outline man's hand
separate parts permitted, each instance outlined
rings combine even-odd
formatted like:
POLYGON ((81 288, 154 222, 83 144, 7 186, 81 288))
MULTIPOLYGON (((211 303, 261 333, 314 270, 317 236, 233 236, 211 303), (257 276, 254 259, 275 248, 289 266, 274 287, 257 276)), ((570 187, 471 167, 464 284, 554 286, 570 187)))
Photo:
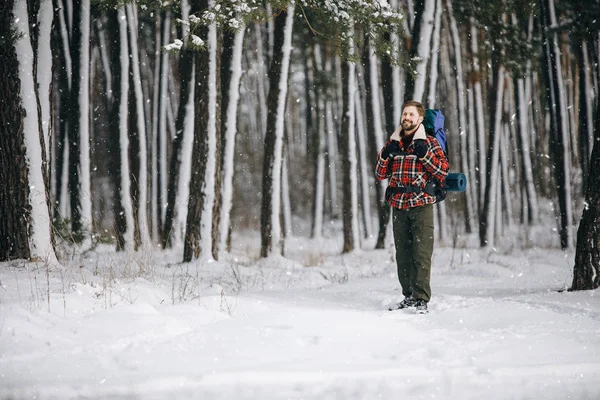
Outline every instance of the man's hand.
POLYGON ((381 158, 385 159, 389 158, 391 154, 396 153, 400 151, 399 144, 399 142, 395 140, 392 140, 389 144, 385 146, 381 154, 381 158))
POLYGON ((421 139, 418 139, 414 140, 414 152, 416 156, 420 159, 424 157, 426 155, 428 148, 427 150, 427 145, 425 140, 421 139))

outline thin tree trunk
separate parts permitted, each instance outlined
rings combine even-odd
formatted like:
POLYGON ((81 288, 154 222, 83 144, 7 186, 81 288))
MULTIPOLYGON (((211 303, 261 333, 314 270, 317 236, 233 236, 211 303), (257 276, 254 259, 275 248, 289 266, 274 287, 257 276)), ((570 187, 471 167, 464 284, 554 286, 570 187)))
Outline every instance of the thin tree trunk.
POLYGON ((543 17, 543 30, 545 41, 546 64, 544 69, 547 83, 547 98, 550 106, 551 122, 551 150, 554 162, 554 173, 558 191, 559 217, 559 232, 561 247, 565 249, 572 246, 572 215, 570 170, 569 139, 568 114, 567 110, 565 92, 559 46, 557 33, 548 30, 555 27, 557 23, 554 8, 554 0, 540 0, 543 17))
POLYGON ((181 169, 186 167, 192 170, 186 156, 193 141, 193 128, 190 132, 186 123, 189 119, 193 119, 194 108, 193 104, 194 88, 194 52, 184 47, 180 53, 179 69, 180 73, 180 96, 179 107, 176 120, 176 135, 173 141, 173 146, 167 194, 167 207, 165 213, 165 224, 163 229, 162 241, 164 249, 172 247, 174 238, 176 243, 183 236, 178 230, 185 227, 178 226, 176 222, 181 220, 185 221, 186 216, 179 215, 183 209, 179 207, 179 202, 185 202, 187 207, 187 199, 189 192, 189 171, 181 169), (183 176, 188 177, 187 182, 179 183, 184 181, 183 176), (184 189, 188 193, 180 193, 180 189, 184 189))
MULTIPOLYGON (((374 53, 374 47, 368 35, 365 35, 366 50, 363 52, 362 61, 364 68, 364 74, 366 98, 366 125, 368 136, 368 151, 370 155, 368 161, 370 166, 375 166, 377 154, 385 142, 382 123, 382 111, 380 100, 381 91, 379 81, 379 66, 377 58, 374 53)), ((385 190, 387 186, 387 180, 382 181, 375 179, 375 192, 377 204, 378 220, 378 231, 375 249, 381 249, 385 247, 385 239, 390 216, 390 208, 385 199, 385 190)))
POLYGON ((150 237, 147 208, 148 198, 147 184, 148 180, 147 173, 147 138, 146 115, 144 107, 145 99, 142 87, 142 80, 140 68, 139 46, 137 33, 138 27, 137 11, 132 4, 126 4, 126 11, 129 30, 131 53, 131 68, 133 83, 134 104, 136 117, 134 126, 136 127, 138 148, 135 157, 138 161, 139 165, 133 172, 136 177, 137 194, 135 207, 137 216, 136 221, 136 227, 139 233, 138 236, 139 244, 144 248, 148 247, 150 243, 150 237))
POLYGON ((265 138, 265 150, 263 168, 261 219, 261 257, 267 257, 273 253, 281 255, 283 248, 280 219, 281 207, 281 179, 283 144, 284 128, 284 116, 287 94, 293 23, 294 9, 294 2, 285 10, 275 15, 273 39, 273 54, 269 71, 269 93, 267 101, 268 108, 267 127, 265 138))
MULTIPOLYGON (((454 136, 458 141, 460 145, 460 165, 461 171, 469 172, 467 137, 468 126, 467 122, 468 118, 465 98, 466 94, 464 80, 463 67, 462 69, 463 55, 460 37, 456 21, 454 15, 451 1, 447 1, 448 15, 450 22, 450 28, 454 53, 453 65, 455 66, 456 78, 456 94, 458 106, 458 134, 454 136)), ((470 191, 465 191, 465 225, 466 233, 472 233, 472 222, 475 211, 474 201, 470 191)))
MULTIPOLYGON (((316 149, 315 160, 314 183, 311 238, 317 239, 322 237, 324 208, 325 188, 325 153, 326 149, 325 130, 325 96, 319 88, 313 83, 314 91, 314 97, 316 106, 315 112, 316 118, 313 126, 314 132, 314 148, 316 149)), ((312 54, 313 58, 312 63, 314 67, 314 73, 312 77, 314 83, 316 76, 320 77, 323 73, 323 63, 320 44, 315 44, 312 54)))
MULTIPOLYGON (((355 131, 356 127, 354 91, 356 90, 356 85, 355 66, 353 62, 345 61, 342 65, 342 73, 341 78, 344 83, 343 92, 343 103, 345 111, 342 118, 341 141, 341 150, 342 158, 341 162, 343 179, 343 189, 342 210, 344 239, 343 252, 346 253, 351 251, 360 246, 357 220, 358 214, 358 186, 355 131)), ((353 56, 353 47, 350 50, 350 56, 353 56)))
POLYGON ((70 50, 72 65, 71 100, 73 105, 69 121, 69 188, 71 212, 71 228, 75 241, 82 244, 83 248, 87 248, 91 245, 92 207, 90 172, 90 145, 89 122, 89 69, 90 5, 89 0, 74 0, 73 8, 72 39, 70 43, 70 50))
POLYGON ((481 247, 494 247, 496 228, 495 230, 496 221, 495 217, 498 205, 497 200, 498 176, 498 167, 499 141, 502 134, 502 126, 501 124, 503 103, 504 81, 504 66, 500 65, 497 69, 497 72, 494 81, 494 86, 495 98, 494 102, 495 110, 494 116, 495 124, 490 128, 489 143, 486 171, 488 171, 486 178, 485 194, 480 219, 479 234, 481 247))
MULTIPOLYGON (((200 257, 206 249, 202 247, 202 239, 201 220, 205 203, 206 192, 203 187, 205 183, 208 159, 208 138, 210 109, 209 105, 210 89, 210 58, 205 54, 195 56, 195 84, 194 135, 190 183, 189 190, 188 210, 186 220, 186 228, 184 246, 183 262, 189 262, 200 257)), ((209 6, 208 0, 191 0, 192 10, 203 10, 209 6)), ((203 26, 196 29, 196 35, 206 42, 208 41, 209 28, 203 26)))
POLYGON ((220 238, 219 249, 222 251, 226 250, 230 231, 231 212, 233 199, 233 183, 235 152, 235 144, 237 132, 237 116, 240 93, 239 89, 242 72, 242 57, 245 29, 245 27, 240 27, 234 36, 232 47, 230 68, 231 74, 227 87, 223 87, 229 91, 226 112, 223 117, 224 121, 223 177, 221 198, 222 202, 219 232, 220 238))

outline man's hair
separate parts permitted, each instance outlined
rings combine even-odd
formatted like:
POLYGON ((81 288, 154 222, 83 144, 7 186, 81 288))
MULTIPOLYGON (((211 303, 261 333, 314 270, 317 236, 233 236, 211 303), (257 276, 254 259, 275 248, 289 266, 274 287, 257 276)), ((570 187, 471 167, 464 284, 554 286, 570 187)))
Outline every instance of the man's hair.
POLYGON ((411 106, 417 107, 416 108, 418 112, 421 117, 425 117, 425 109, 423 105, 419 102, 414 100, 410 100, 406 102, 405 102, 402 107, 402 112, 406 107, 411 106))

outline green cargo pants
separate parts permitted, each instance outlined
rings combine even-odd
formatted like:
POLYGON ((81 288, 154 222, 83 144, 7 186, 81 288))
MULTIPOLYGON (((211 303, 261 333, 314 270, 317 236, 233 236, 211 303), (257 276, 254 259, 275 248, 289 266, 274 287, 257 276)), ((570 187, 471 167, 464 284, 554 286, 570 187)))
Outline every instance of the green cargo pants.
POLYGON ((434 226, 433 205, 430 204, 403 210, 393 208, 393 229, 398 278, 402 288, 402 292, 405 297, 409 296, 429 302, 431 296, 430 279, 431 262, 434 244, 434 226))

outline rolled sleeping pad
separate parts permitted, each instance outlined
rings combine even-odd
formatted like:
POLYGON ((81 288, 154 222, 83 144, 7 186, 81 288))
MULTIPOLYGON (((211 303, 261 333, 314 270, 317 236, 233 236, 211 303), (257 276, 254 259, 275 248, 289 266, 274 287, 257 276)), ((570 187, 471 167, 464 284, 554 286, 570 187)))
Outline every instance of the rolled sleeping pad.
POLYGON ((449 173, 446 178, 445 183, 445 187, 447 191, 452 192, 465 192, 467 184, 467 180, 466 176, 462 173, 449 173))

